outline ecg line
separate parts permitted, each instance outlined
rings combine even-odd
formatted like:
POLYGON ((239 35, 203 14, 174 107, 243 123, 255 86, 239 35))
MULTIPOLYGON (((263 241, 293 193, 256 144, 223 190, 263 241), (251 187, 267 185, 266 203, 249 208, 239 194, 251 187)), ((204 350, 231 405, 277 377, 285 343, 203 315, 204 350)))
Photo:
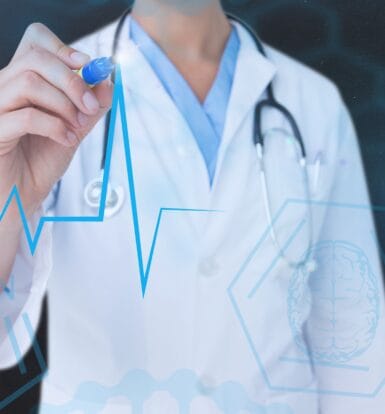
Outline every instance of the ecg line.
POLYGON ((20 195, 16 186, 14 186, 8 198, 0 215, 0 221, 3 219, 13 199, 15 198, 28 244, 32 255, 35 253, 44 225, 50 222, 63 223, 72 223, 79 222, 88 223, 103 222, 106 204, 111 162, 111 157, 115 132, 117 113, 120 109, 122 131, 131 206, 139 273, 140 277, 142 294, 144 298, 146 290, 160 225, 162 217, 165 212, 205 212, 207 213, 220 212, 217 210, 183 208, 160 208, 153 236, 148 260, 146 266, 144 263, 136 196, 134 175, 131 154, 123 86, 120 65, 117 65, 108 136, 106 152, 106 157, 98 216, 42 216, 38 222, 34 236, 31 232, 20 195))

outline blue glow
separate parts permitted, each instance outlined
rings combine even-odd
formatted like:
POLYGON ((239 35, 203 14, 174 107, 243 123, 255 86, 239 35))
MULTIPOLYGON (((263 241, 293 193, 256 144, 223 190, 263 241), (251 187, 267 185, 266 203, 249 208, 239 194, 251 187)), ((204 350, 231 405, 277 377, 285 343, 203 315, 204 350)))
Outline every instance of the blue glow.
POLYGON ((87 84, 92 86, 96 85, 100 83, 109 77, 112 73, 115 67, 112 58, 108 57, 101 57, 91 61, 87 64, 81 69, 81 73, 82 77, 87 84))

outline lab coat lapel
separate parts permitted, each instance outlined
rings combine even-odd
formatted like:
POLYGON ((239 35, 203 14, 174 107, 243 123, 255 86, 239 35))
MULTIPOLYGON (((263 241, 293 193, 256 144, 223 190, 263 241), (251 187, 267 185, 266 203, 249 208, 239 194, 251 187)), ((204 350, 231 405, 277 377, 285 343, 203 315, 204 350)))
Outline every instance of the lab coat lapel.
MULTIPOLYGON (((242 123, 254 108, 274 76, 276 71, 274 64, 259 52, 253 40, 247 31, 239 23, 233 22, 236 28, 240 39, 240 48, 235 72, 234 76, 232 89, 228 105, 225 125, 217 161, 217 173, 220 173, 220 171, 226 151, 231 141, 237 134, 242 123)), ((252 131, 250 129, 250 140, 252 139, 251 135, 252 131)))
POLYGON ((263 219, 263 214, 258 174, 258 162, 252 136, 255 106, 264 94, 268 85, 272 80, 276 71, 275 66, 259 52, 253 40, 244 28, 239 23, 234 23, 238 31, 240 42, 240 47, 234 80, 227 111, 226 123, 218 156, 216 175, 214 180, 212 192, 211 207, 229 212, 219 219, 209 217, 206 236, 208 243, 215 245, 215 240, 219 241, 226 237, 226 232, 232 222, 237 221, 237 214, 244 214, 241 209, 251 206, 254 214, 263 219), (250 179, 253 187, 248 187, 250 179))

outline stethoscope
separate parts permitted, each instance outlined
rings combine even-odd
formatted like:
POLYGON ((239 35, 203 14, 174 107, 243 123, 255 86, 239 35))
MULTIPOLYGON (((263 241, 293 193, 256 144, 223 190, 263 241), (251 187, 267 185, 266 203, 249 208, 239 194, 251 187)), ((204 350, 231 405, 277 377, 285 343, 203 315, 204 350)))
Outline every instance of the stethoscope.
MULTIPOLYGON (((267 87, 266 94, 266 98, 262 100, 256 105, 254 118, 253 141, 255 145, 260 166, 260 179, 264 202, 266 216, 269 224, 269 232, 272 240, 281 258, 285 260, 290 267, 295 268, 303 268, 310 272, 314 271, 316 267, 315 261, 311 258, 312 232, 312 212, 309 204, 307 202, 309 235, 308 242, 308 248, 302 258, 296 261, 289 259, 280 244, 274 226, 266 177, 264 157, 264 136, 262 132, 262 111, 267 108, 272 108, 279 112, 289 124, 293 137, 299 148, 298 155, 298 164, 302 171, 305 184, 305 189, 307 200, 310 200, 310 195, 305 145, 298 125, 290 111, 283 105, 278 102, 274 94, 272 80, 267 87)), ((106 159, 108 139, 108 135, 111 113, 109 112, 106 117, 104 128, 103 151, 101 162, 101 170, 98 176, 87 184, 84 191, 84 198, 87 205, 92 208, 99 209, 103 183, 104 170, 106 159)), ((105 211, 105 217, 111 217, 118 213, 123 205, 125 196, 123 187, 108 183, 105 211)), ((253 39, 260 53, 265 57, 267 56, 263 45, 259 38, 252 28, 238 17, 231 14, 227 13, 228 18, 237 22, 245 28, 253 39)), ((112 51, 112 58, 115 59, 117 54, 118 45, 124 23, 127 17, 131 12, 131 7, 124 12, 119 21, 114 36, 112 51)), ((110 79, 114 82, 115 78, 115 73, 114 71, 110 79)))

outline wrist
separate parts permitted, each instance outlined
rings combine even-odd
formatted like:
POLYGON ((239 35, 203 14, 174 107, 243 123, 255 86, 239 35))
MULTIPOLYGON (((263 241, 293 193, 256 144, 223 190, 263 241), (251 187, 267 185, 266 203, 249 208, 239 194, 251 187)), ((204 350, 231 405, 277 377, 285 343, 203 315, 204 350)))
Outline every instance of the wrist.
POLYGON ((22 210, 20 209, 19 204, 14 196, 10 201, 8 196, 4 201, 0 199, 0 238, 4 233, 11 234, 16 234, 21 232, 23 228, 23 216, 28 221, 32 218, 35 213, 40 209, 41 203, 37 203, 25 205, 21 199, 21 206, 22 210))

